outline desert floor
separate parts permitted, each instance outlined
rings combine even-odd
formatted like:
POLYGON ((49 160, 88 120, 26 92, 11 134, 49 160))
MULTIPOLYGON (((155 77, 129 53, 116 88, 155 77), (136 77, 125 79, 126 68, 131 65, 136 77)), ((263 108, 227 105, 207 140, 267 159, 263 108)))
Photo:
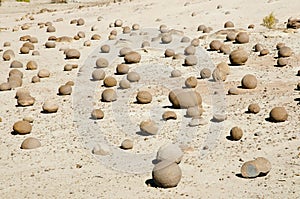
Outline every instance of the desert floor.
MULTIPOLYGON (((22 61, 24 67, 19 69, 24 74, 22 88, 28 89, 36 101, 33 106, 19 107, 15 98, 16 89, 0 92, 0 116, 2 120, 0 124, 0 192, 1 198, 300 198, 300 123, 299 106, 300 92, 295 89, 300 79, 297 74, 300 69, 300 33, 296 30, 286 30, 286 23, 289 17, 299 17, 300 0, 254 0, 250 1, 238 0, 193 0, 189 1, 173 0, 156 1, 152 0, 136 0, 117 3, 81 2, 62 4, 50 4, 45 1, 32 0, 30 4, 5 0, 0 7, 0 84, 7 81, 11 61, 2 61, 2 52, 11 48, 15 54, 14 60, 22 61), (199 72, 204 67, 209 67, 213 70, 214 66, 223 61, 229 63, 228 55, 208 50, 210 41, 217 39, 223 42, 227 36, 218 31, 223 30, 225 21, 233 21, 236 30, 244 29, 250 34, 250 42, 245 44, 226 42, 232 50, 242 47, 249 53, 248 61, 243 66, 230 66, 230 72, 225 82, 217 83, 210 80, 198 79, 197 89, 203 98, 204 118, 208 124, 195 127, 188 127, 189 118, 184 117, 186 111, 169 108, 168 94, 171 88, 184 86, 185 77, 193 76, 200 77, 199 72), (117 49, 127 45, 131 46, 142 55, 141 63, 130 66, 130 70, 135 70, 141 74, 141 82, 132 84, 131 88, 124 91, 116 88, 118 96, 117 102, 104 103, 99 100, 101 93, 104 89, 101 82, 90 81, 91 73, 94 69, 97 58, 107 56, 110 66, 105 69, 107 74, 114 76, 115 68, 123 59, 117 56, 117 49), (180 165, 182 177, 177 187, 167 189, 152 187, 147 183, 151 178, 152 161, 158 149, 163 143, 177 142, 184 148, 184 155, 180 165), (187 45, 179 42, 183 35, 192 38, 200 38, 200 44, 197 50, 199 54, 199 65, 195 67, 182 67, 183 59, 175 60, 163 57, 166 46, 160 45, 156 38, 161 24, 175 30, 174 43, 170 46, 180 54, 187 45), (249 179, 240 177, 240 170, 243 163, 261 156, 267 158, 272 163, 272 169, 266 176, 249 179), (246 74, 254 74, 258 80, 257 88, 249 90, 240 88, 240 95, 227 95, 228 88, 240 87, 242 77, 246 74), (139 133, 139 122, 150 117, 156 120, 160 128, 159 134, 152 136, 144 136, 139 133), (294 51, 285 67, 276 67, 277 53, 276 44, 282 42, 294 51), (13 123, 29 116, 34 119, 31 133, 26 135, 13 135, 13 123), (149 32, 145 37, 123 35, 121 27, 109 27, 117 19, 123 19, 123 26, 141 25, 141 32, 149 32), (24 41, 20 41, 20 36, 30 35, 39 39, 34 46, 41 55, 21 54, 19 50, 24 41), (56 42, 56 48, 45 48, 45 44, 50 36, 66 36, 73 37, 80 31, 85 32, 85 38, 68 42, 56 42), (289 114, 287 121, 279 123, 268 122, 269 112, 275 106, 283 106, 289 114), (139 89, 149 90, 153 96, 153 103, 145 105, 135 104, 135 95, 139 89), (22 141, 29 136, 40 139, 41 147, 29 150, 20 149, 22 141), (47 100, 52 100, 59 104, 59 112, 52 114, 42 114, 42 105, 47 100), (237 126, 243 129, 244 135, 240 141, 232 141, 228 139, 230 128, 237 126), (277 20, 276 29, 269 29, 261 25, 263 18, 273 12, 277 20), (57 96, 58 88, 68 81, 75 81, 71 95, 57 96), (108 142, 110 155, 104 156, 92 154, 92 147, 108 142), (79 49, 81 55, 79 60, 66 60, 62 50, 68 48, 79 49), (211 120, 216 107, 226 111, 227 118, 224 122, 216 123, 211 120), (48 69, 51 77, 41 79, 40 83, 31 83, 31 78, 41 69, 48 69), (93 120, 89 118, 92 106, 103 109, 105 116, 103 120, 93 120), (161 114, 166 110, 174 110, 178 116, 177 120, 161 121, 161 114), (120 144, 127 137, 134 141, 134 149, 125 151, 119 148, 120 144), (253 46, 260 42, 270 53, 264 57, 252 50, 253 46), (110 44, 116 55, 103 55, 98 51, 103 44, 110 44), (252 103, 258 103, 262 110, 257 114, 247 114, 247 106, 252 103), (169 78, 170 71, 175 68, 182 71, 182 77, 175 81, 169 78), (113 40, 108 41, 108 35, 113 30, 117 30, 119 39, 126 38, 128 42, 113 40), (39 27, 39 23, 51 22, 57 31, 49 33, 45 31, 47 27, 39 27), (38 70, 26 70, 26 63, 31 60, 38 62, 38 70), (82 18, 86 21, 83 26, 70 25, 70 20, 82 18), (211 33, 202 33, 196 29, 202 24, 211 27, 211 33), (64 72, 64 66, 69 63, 78 64, 78 68, 64 72), (144 38, 151 43, 149 48, 142 49, 139 47, 144 38), (100 34, 101 40, 91 40, 93 34, 100 34), (91 47, 83 46, 86 40, 91 41, 91 47), (20 29, 23 24, 28 24, 29 29, 25 30, 20 29), (255 24, 255 29, 247 29, 249 24, 255 24), (12 46, 4 47, 4 42, 10 42, 12 46)), ((115 75, 119 82, 124 76, 115 75)))

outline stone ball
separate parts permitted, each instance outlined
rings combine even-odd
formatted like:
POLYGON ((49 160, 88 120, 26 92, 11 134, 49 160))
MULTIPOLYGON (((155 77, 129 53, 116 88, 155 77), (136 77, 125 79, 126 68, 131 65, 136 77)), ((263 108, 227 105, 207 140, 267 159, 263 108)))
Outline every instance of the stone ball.
POLYGON ((121 144, 121 148, 125 150, 128 150, 133 148, 133 140, 129 139, 124 139, 126 140, 123 140, 121 144))
POLYGON ((246 89, 255 89, 257 86, 257 79, 254 75, 250 74, 245 75, 242 79, 241 82, 242 87, 246 89))
POLYGON ((69 85, 63 85, 59 87, 58 91, 59 95, 70 95, 72 92, 72 87, 69 85))
POLYGON ((59 107, 54 101, 48 100, 47 101, 46 100, 42 106, 43 112, 46 113, 55 113, 57 112, 59 107))
POLYGON ((109 63, 107 59, 105 58, 100 57, 100 59, 99 57, 96 61, 96 67, 100 68, 104 68, 108 67, 109 63))
POLYGON ((139 91, 137 94, 136 99, 138 103, 142 104, 146 104, 151 103, 152 99, 152 96, 150 92, 146 91, 139 91))
POLYGON ((173 111, 165 111, 162 116, 162 119, 166 121, 167 120, 172 120, 170 119, 175 120, 177 119, 177 116, 175 112, 173 111))
POLYGON ((190 107, 199 106, 201 107, 202 105, 202 100, 201 96, 197 91, 182 89, 176 89, 169 92, 169 100, 172 104, 173 107, 176 108, 186 109, 190 107))
POLYGON ((239 32, 236 37, 235 40, 236 42, 242 44, 250 42, 249 41, 249 34, 246 32, 239 32))
POLYGON ((248 107, 248 112, 250 113, 254 113, 255 114, 259 113, 260 109, 260 106, 256 103, 252 103, 254 104, 250 104, 248 107))
POLYGON ((198 57, 194 55, 189 55, 185 58, 184 63, 184 65, 188 66, 192 66, 197 65, 198 61, 198 57))
POLYGON ((192 76, 190 77, 188 77, 185 81, 185 86, 188 88, 195 88, 197 86, 198 82, 196 77, 192 76))
POLYGON ((157 134, 158 130, 158 126, 157 125, 153 120, 149 119, 147 120, 145 120, 140 123, 140 128, 141 132, 151 135, 153 135, 157 134))
POLYGON ((232 140, 237 141, 241 139, 243 135, 243 130, 241 128, 237 127, 233 127, 230 131, 230 136, 232 140))
POLYGON ((178 164, 181 162, 183 156, 183 152, 180 147, 176 144, 170 143, 166 144, 165 144, 160 147, 157 152, 156 159, 158 161, 165 161, 174 162, 178 164))
POLYGON ((244 65, 248 59, 248 54, 245 50, 241 49, 237 49, 237 50, 232 51, 229 56, 229 59, 232 65, 244 65))
POLYGON ((29 122, 21 120, 22 121, 17 121, 15 124, 14 122, 13 129, 15 133, 23 135, 24 134, 29 134, 31 132, 32 128, 31 124, 29 122))
POLYGON ((127 74, 129 70, 129 66, 126 64, 118 64, 116 70, 117 74, 127 74))
POLYGON ((155 184, 160 187, 165 188, 169 188, 176 187, 180 181, 182 176, 182 172, 180 168, 177 163, 173 162, 166 161, 162 161, 160 162, 154 166, 152 173, 152 177, 155 184))
POLYGON ((130 82, 126 79, 122 79, 119 83, 120 88, 123 89, 127 89, 131 87, 130 82))
POLYGON ((113 89, 106 89, 102 92, 101 96, 101 100, 104 102, 112 102, 117 100, 117 95, 115 90, 113 89))
POLYGON ((105 78, 106 74, 104 70, 102 69, 95 69, 92 73, 92 79, 95 81, 103 80, 105 78))
POLYGON ((206 79, 211 77, 211 70, 208 68, 204 68, 200 71, 200 75, 201 79, 206 79))
POLYGON ((37 138, 29 137, 27 138, 23 141, 21 145, 21 149, 33 149, 41 147, 41 143, 37 138))
POLYGON ((104 114, 102 110, 100 109, 94 109, 91 113, 91 118, 96 120, 99 119, 103 119, 104 118, 104 114))
POLYGON ((69 49, 68 51, 67 49, 66 55, 66 59, 79 59, 80 57, 80 52, 76 49, 69 49))
POLYGON ((138 63, 139 63, 141 59, 141 55, 137 52, 132 51, 132 52, 127 53, 124 57, 125 63, 131 64, 138 63))
POLYGON ((274 107, 271 111, 269 115, 270 116, 270 120, 273 122, 283 122, 287 120, 288 116, 288 114, 285 108, 283 107, 274 107))
POLYGON ((105 78, 103 82, 104 86, 107 87, 113 87, 117 85, 117 81, 114 77, 110 76, 109 76, 105 77, 105 78))
POLYGON ((140 80, 140 76, 137 72, 131 71, 133 72, 129 72, 127 75, 127 80, 131 82, 138 82, 140 80))

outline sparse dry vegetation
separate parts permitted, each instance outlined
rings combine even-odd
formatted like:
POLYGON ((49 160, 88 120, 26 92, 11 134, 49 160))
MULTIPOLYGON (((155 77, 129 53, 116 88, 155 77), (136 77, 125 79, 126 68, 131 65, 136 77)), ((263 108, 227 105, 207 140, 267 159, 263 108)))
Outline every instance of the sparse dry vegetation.
POLYGON ((263 18, 263 23, 262 25, 270 29, 273 29, 274 28, 276 24, 276 20, 275 16, 273 12, 272 11, 269 15, 263 18))

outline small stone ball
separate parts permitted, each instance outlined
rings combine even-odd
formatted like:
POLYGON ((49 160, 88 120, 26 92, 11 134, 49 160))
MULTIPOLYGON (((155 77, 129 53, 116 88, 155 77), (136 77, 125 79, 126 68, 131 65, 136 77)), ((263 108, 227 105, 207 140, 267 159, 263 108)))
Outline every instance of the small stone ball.
POLYGON ((229 45, 223 44, 222 44, 219 50, 220 52, 226 55, 229 55, 231 53, 231 49, 229 45))
POLYGON ((268 49, 264 49, 260 51, 260 56, 264 56, 269 54, 269 50, 268 49))
POLYGON ((102 110, 100 109, 94 109, 91 113, 91 118, 96 120, 101 119, 105 118, 104 117, 104 114, 102 110))
POLYGON ((72 64, 66 64, 64 67, 64 71, 71 71, 73 68, 72 64))
POLYGON ((158 163, 157 163, 153 169, 152 174, 153 179, 155 184, 160 187, 165 188, 169 188, 176 187, 180 181, 182 176, 182 173, 180 168, 177 163, 173 162, 166 161, 162 161, 158 163))
POLYGON ((46 30, 46 32, 50 32, 49 33, 57 31, 55 30, 57 29, 53 26, 48 26, 46 30))
POLYGON ((1 84, 0 85, 0 91, 6 91, 11 90, 11 87, 9 83, 3 83, 1 84))
POLYGON ((206 79, 211 77, 211 70, 208 68, 204 68, 200 71, 200 75, 201 79, 206 79))
POLYGON ((214 40, 210 42, 209 47, 210 45, 210 50, 215 51, 221 50, 220 49, 223 43, 221 41, 217 40, 214 40))
POLYGON ((271 111, 269 115, 270 116, 270 120, 273 122, 283 122, 287 120, 288 116, 288 114, 285 108, 283 107, 274 107, 271 111))
POLYGON ((173 107, 176 108, 186 109, 190 107, 199 106, 201 107, 202 105, 202 99, 200 94, 196 91, 195 91, 188 89, 176 89, 169 92, 169 100, 172 104, 173 107))
POLYGON ((117 74, 127 74, 129 70, 129 66, 126 64, 118 64, 116 70, 117 74))
POLYGON ((146 104, 151 103, 152 99, 152 96, 150 92, 146 91, 139 91, 137 94, 136 99, 138 103, 142 104, 146 104))
POLYGON ((115 27, 122 27, 123 23, 124 22, 120 19, 116 19, 114 23, 115 27))
POLYGON ((232 51, 229 56, 229 59, 232 65, 244 65, 245 63, 248 59, 248 54, 245 50, 241 49, 237 49, 237 50, 232 51))
POLYGON ((131 28, 129 26, 125 26, 121 29, 124 29, 122 30, 123 34, 129 34, 131 32, 131 28))
POLYGON ((35 102, 35 98, 33 98, 33 97, 29 95, 24 95, 26 96, 19 97, 17 100, 17 102, 18 106, 22 106, 23 107, 28 106, 32 106, 35 102))
POLYGON ((258 104, 254 103, 252 105, 251 103, 248 107, 248 112, 250 113, 254 113, 255 114, 259 113, 260 109, 260 106, 258 104))
POLYGON ((230 21, 226 21, 228 22, 225 22, 224 27, 225 28, 234 28, 234 23, 230 21))
POLYGON ((140 29, 140 25, 138 24, 133 24, 132 26, 132 30, 134 30, 135 31, 140 29))
POLYGON ((161 38, 161 43, 164 44, 168 44, 172 42, 172 38, 171 34, 164 34, 161 38))
POLYGON ((141 48, 151 47, 150 46, 150 42, 149 41, 145 41, 141 44, 141 48))
POLYGON ((175 78, 176 77, 180 77, 182 74, 180 70, 175 69, 171 71, 171 77, 175 78))
POLYGON ((119 53, 120 57, 123 57, 130 52, 132 52, 132 49, 128 47, 124 47, 120 49, 119 53))
POLYGON ((121 144, 121 148, 125 150, 128 150, 133 148, 133 140, 129 139, 124 139, 126 140, 123 140, 121 144))
POLYGON ((80 18, 77 20, 77 26, 81 26, 85 24, 85 23, 84 19, 80 18))
POLYGON ((100 40, 101 38, 102 37, 98 34, 95 34, 91 36, 91 40, 100 40))
POLYGON ((11 45, 11 43, 9 42, 4 42, 3 45, 3 47, 10 47, 11 45))
POLYGON ((101 96, 101 100, 104 102, 112 102, 117 100, 117 95, 115 90, 113 89, 106 89, 102 92, 101 96))
POLYGON ((239 32, 236 37, 235 40, 236 42, 242 44, 250 42, 249 41, 249 36, 247 32, 239 32))
POLYGON ((43 112, 46 113, 55 113, 57 112, 59 107, 54 101, 48 100, 47 102, 46 100, 42 106, 43 112))
POLYGON ((108 67, 109 63, 107 59, 100 57, 102 58, 98 58, 96 62, 96 67, 100 68, 104 68, 108 67))
POLYGON ((36 70, 38 67, 37 62, 33 61, 29 61, 28 63, 27 61, 26 68, 28 70, 36 70))
POLYGON ((31 82, 34 83, 40 82, 40 78, 37 76, 33 76, 31 82))
POLYGON ((12 69, 11 71, 10 69, 9 76, 9 77, 14 76, 20 76, 18 77, 23 78, 23 74, 20 70, 16 69, 12 69))
POLYGON ((177 144, 169 143, 170 144, 165 144, 160 147, 157 152, 156 159, 156 160, 161 161, 165 161, 174 162, 178 164, 181 162, 183 156, 183 152, 179 146, 177 144))
POLYGON ((78 37, 81 38, 85 38, 85 33, 83 31, 79 31, 77 34, 78 37))
POLYGON ((101 53, 109 53, 110 51, 110 46, 108 45, 102 45, 101 48, 101 53))
POLYGON ((242 79, 241 83, 243 88, 248 89, 255 89, 257 86, 257 80, 255 76, 251 74, 246 74, 248 75, 245 75, 242 79))
POLYGON ((281 57, 277 59, 277 66, 282 67, 287 65, 288 63, 288 58, 281 57))
POLYGON ((165 111, 162 116, 162 119, 166 121, 167 120, 172 120, 170 119, 175 120, 177 119, 177 116, 175 112, 173 111, 165 111))
POLYGON ((259 157, 254 160, 257 168, 259 172, 265 175, 265 174, 269 173, 272 167, 271 164, 271 162, 267 159, 263 157, 259 157))
POLYGON ((110 76, 108 76, 104 79, 103 83, 105 87, 113 87, 117 85, 117 81, 114 77, 110 76))
POLYGON ((29 134, 31 132, 32 128, 31 124, 29 122, 25 121, 21 120, 23 121, 19 121, 15 123, 14 122, 13 129, 15 133, 23 135, 24 134, 29 134))
POLYGON ((185 86, 188 88, 195 88, 197 86, 198 82, 196 77, 192 76, 190 77, 188 77, 185 81, 185 86))
POLYGON ((197 65, 198 61, 198 57, 194 55, 189 55, 185 58, 184 63, 186 66, 190 66, 197 65))
POLYGON ((216 82, 225 81, 227 77, 226 72, 217 68, 215 68, 212 74, 213 80, 216 82))
POLYGON ((132 52, 127 53, 124 57, 125 63, 131 64, 138 63, 139 63, 141 59, 141 55, 137 52, 132 51, 132 52))
POLYGON ((187 55, 194 55, 196 52, 196 48, 195 47, 191 45, 191 46, 186 47, 184 50, 184 54, 187 55))
POLYGON ((91 41, 87 40, 88 41, 85 41, 83 45, 88 47, 91 46, 91 41))
POLYGON ((207 28, 205 25, 199 25, 197 29, 197 30, 202 32, 204 30, 207 28))
POLYGON ((200 40, 198 38, 194 38, 191 42, 191 45, 195 47, 198 47, 200 44, 200 40))
POLYGON ((248 161, 243 164, 241 168, 241 173, 244 178, 253 178, 257 177, 260 173, 258 169, 257 168, 256 164, 254 160, 250 161, 248 161))
POLYGON ((127 89, 131 87, 130 84, 130 82, 126 79, 122 79, 119 83, 120 88, 123 89, 127 89))
POLYGON ((237 141, 241 139, 243 135, 243 130, 241 128, 237 127, 233 127, 230 132, 230 136, 232 140, 237 141))
POLYGON ((225 62, 221 62, 215 67, 218 69, 221 71, 222 71, 227 75, 231 74, 230 73, 230 69, 229 65, 225 62))
POLYGON ((20 49, 20 53, 23 54, 29 54, 30 50, 28 47, 24 46, 23 45, 20 49))
POLYGON ((253 47, 255 52, 259 52, 263 50, 264 48, 262 44, 258 43, 253 47))
POLYGON ((72 92, 72 87, 69 85, 63 85, 59 87, 58 91, 59 95, 70 95, 72 92))
POLYGON ((56 43, 54 42, 49 42, 49 41, 45 43, 45 47, 48 48, 55 48, 56 47, 56 43))
POLYGON ((164 54, 166 58, 167 57, 173 57, 175 55, 175 51, 172 49, 166 49, 164 54))
POLYGON ((50 76, 50 72, 46 69, 43 69, 39 70, 39 71, 37 75, 39 78, 46 78, 50 76))
POLYGON ((21 149, 33 149, 41 147, 41 143, 37 138, 29 137, 27 138, 23 141, 21 145, 21 149))
POLYGON ((204 111, 201 107, 195 106, 193 107, 191 107, 187 108, 186 113, 186 117, 193 117, 191 118, 195 117, 198 117, 202 115, 204 111))
POLYGON ((76 49, 69 49, 68 51, 67 49, 66 55, 66 59, 79 59, 80 57, 80 52, 76 49))
POLYGON ((127 80, 131 82, 138 82, 140 80, 140 76, 137 72, 131 71, 133 72, 129 72, 127 75, 127 80))
POLYGON ((226 36, 226 40, 229 41, 235 41, 236 35, 236 33, 234 32, 228 32, 226 36))
POLYGON ((181 38, 181 42, 184 43, 189 43, 190 42, 190 38, 185 36, 181 38))
POLYGON ((32 56, 39 56, 40 55, 39 51, 33 51, 32 54, 32 56))
POLYGON ((290 57, 292 55, 292 51, 291 48, 287 47, 288 46, 284 46, 280 48, 278 52, 278 57, 290 57))
POLYGON ((23 68, 23 64, 19 61, 15 60, 11 62, 10 67, 11 68, 23 68))
POLYGON ((144 133, 151 135, 153 135, 157 134, 158 130, 158 126, 156 124, 153 120, 147 119, 149 120, 145 120, 140 123, 140 130, 144 133))

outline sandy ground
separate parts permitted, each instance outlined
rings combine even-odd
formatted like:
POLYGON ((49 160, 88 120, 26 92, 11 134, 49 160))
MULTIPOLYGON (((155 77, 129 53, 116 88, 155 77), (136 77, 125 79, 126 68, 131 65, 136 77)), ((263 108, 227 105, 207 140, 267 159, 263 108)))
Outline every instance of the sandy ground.
MULTIPOLYGON (((28 89, 36 101, 34 106, 24 107, 16 107, 15 90, 0 92, 1 113, 0 164, 0 188, 1 198, 300 198, 299 91, 294 90, 300 78, 296 75, 299 69, 300 36, 298 32, 283 32, 288 17, 299 16, 299 0, 255 0, 251 1, 235 0, 228 2, 220 0, 209 1, 203 0, 185 2, 178 0, 155 1, 151 0, 136 1, 106 4, 91 2, 87 3, 49 4, 43 1, 27 3, 20 3, 9 1, 3 2, 0 8, 0 52, 9 49, 15 50, 16 58, 25 65, 29 60, 35 60, 38 64, 38 69, 48 68, 52 75, 36 84, 30 83, 32 77, 38 72, 20 69, 24 74, 22 87, 28 89), (142 38, 150 41, 157 36, 157 30, 161 24, 180 31, 190 38, 197 38, 204 35, 209 35, 200 41, 200 46, 197 52, 206 52, 198 67, 185 68, 181 66, 181 61, 162 58, 164 48, 154 41, 147 51, 139 50, 142 56, 142 63, 131 66, 130 70, 138 71, 144 79, 127 91, 118 90, 118 100, 112 104, 99 102, 99 97, 104 88, 96 82, 91 82, 88 78, 96 59, 101 56, 99 46, 110 42, 112 47, 117 45, 107 40, 110 31, 116 29, 122 39, 122 28, 110 28, 109 24, 121 18, 125 25, 140 24, 142 30, 151 30, 149 37, 142 38), (212 67, 222 61, 229 63, 227 55, 205 50, 213 39, 225 40, 223 35, 213 34, 223 28, 223 24, 229 20, 234 22, 236 28, 247 29, 249 24, 254 24, 256 28, 249 30, 250 42, 242 45, 229 42, 233 50, 241 46, 251 54, 245 66, 231 66, 231 72, 222 86, 225 100, 221 100, 227 112, 227 120, 218 124, 209 121, 217 104, 213 95, 213 82, 199 79, 197 89, 202 95, 207 125, 192 128, 186 126, 189 120, 184 117, 184 111, 175 109, 179 120, 164 122, 160 120, 161 113, 170 105, 167 96, 170 88, 183 86, 185 78, 191 75, 199 77, 199 69, 205 66, 212 67), (152 161, 159 146, 169 142, 178 142, 194 149, 185 153, 180 165, 183 175, 177 187, 169 189, 154 188, 147 185, 146 181, 151 179, 152 161), (260 156, 266 157, 272 164, 272 169, 267 176, 251 179, 244 179, 239 176, 242 163, 260 156), (240 86, 240 81, 244 74, 253 73, 257 78, 259 83, 256 89, 247 91, 239 95, 225 95, 228 88, 240 86), (140 120, 150 116, 157 120, 161 129, 158 135, 145 137, 137 134, 140 120), (37 37, 39 41, 34 48, 40 52, 40 56, 18 54, 23 42, 18 39, 25 34, 37 37), (11 135, 13 123, 29 115, 34 118, 32 133, 26 135, 11 135), (79 31, 84 31, 87 37, 68 43, 57 43, 55 49, 46 49, 44 45, 49 36, 74 36, 79 31), (286 67, 275 67, 277 54, 276 45, 279 41, 294 49, 286 67), (284 106, 289 114, 288 121, 281 123, 272 123, 267 120, 270 110, 276 106, 284 106), (104 138, 112 147, 110 157, 96 157, 91 152, 92 147, 104 138), (150 105, 137 105, 134 98, 138 89, 147 89, 153 94, 154 100, 150 105), (23 140, 29 136, 39 138, 43 147, 31 150, 21 150, 20 146, 23 140), (56 114, 41 114, 41 106, 46 99, 56 100, 60 107, 56 114), (73 79, 75 86, 71 96, 57 96, 57 87, 73 79), (273 12, 278 20, 276 29, 270 30, 260 25, 263 17, 273 12), (244 136, 240 141, 234 142, 226 139, 232 126, 240 126, 244 131, 244 136), (81 54, 80 60, 66 60, 59 48, 77 48, 81 54), (105 119, 97 122, 89 119, 91 104, 104 110, 105 119), (126 137, 134 140, 134 149, 125 152, 117 148, 126 137), (270 55, 260 56, 251 50, 258 41, 270 51, 270 55), (183 76, 180 80, 173 82, 168 77, 172 68, 182 69, 183 76), (46 28, 41 28, 36 24, 50 21, 57 28, 55 33, 46 33, 46 28), (255 115, 245 113, 250 103, 259 103, 261 111, 255 115), (196 28, 202 24, 212 27, 213 31, 209 34, 199 33, 196 28), (83 46, 84 41, 89 40, 94 33, 101 35, 101 40, 91 42, 91 47, 83 46), (79 67, 68 72, 63 70, 65 63, 77 63, 79 67), (70 20, 82 18, 86 21, 83 26, 71 25, 70 20), (27 30, 11 31, 26 23, 31 27, 27 30), (220 129, 211 138, 209 133, 211 128, 220 129), (11 47, 2 47, 5 41, 11 42, 11 47), (51 12, 38 12, 47 7, 51 12), (91 31, 91 26, 97 26, 97 31, 91 31), (146 162, 139 159, 147 156, 146 162), (209 150, 202 149, 209 145, 209 150), (56 20, 63 17, 63 21, 56 20)), ((0 83, 5 82, 10 70, 9 66, 11 61, 5 62, 1 59, 0 64, 0 83)), ((108 75, 113 75, 115 66, 123 60, 115 55, 106 71, 108 75)), ((173 47, 182 53, 185 44, 178 42, 173 47)), ((129 37, 132 46, 141 44, 134 37, 129 37)), ((179 39, 183 36, 178 34, 175 38, 179 39)), ((116 76, 117 80, 121 80, 122 76, 116 76)))

